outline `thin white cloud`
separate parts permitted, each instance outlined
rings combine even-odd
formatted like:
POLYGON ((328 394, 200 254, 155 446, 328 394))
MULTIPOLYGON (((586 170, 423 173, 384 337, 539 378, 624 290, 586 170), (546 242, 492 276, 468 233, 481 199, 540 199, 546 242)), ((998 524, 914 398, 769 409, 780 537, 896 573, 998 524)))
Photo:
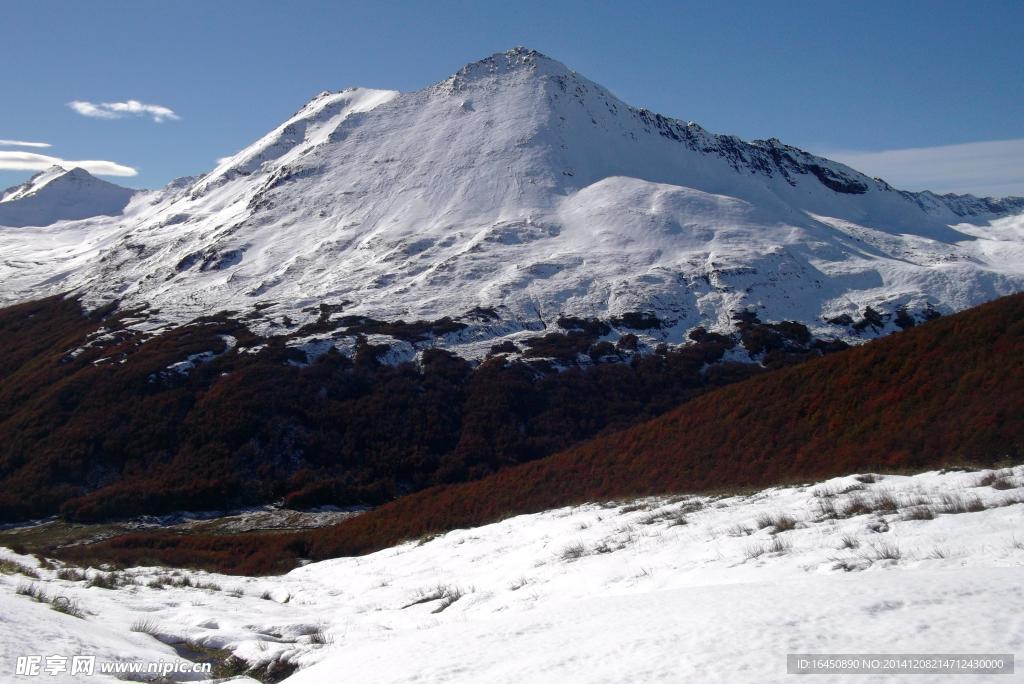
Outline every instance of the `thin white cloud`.
POLYGON ((899 149, 870 152, 865 151, 835 150, 822 155, 848 165, 870 176, 882 178, 895 187, 908 190, 931 190, 938 193, 950 192, 999 197, 1013 195, 1024 196, 1024 138, 931 147, 899 149))
POLYGON ((97 175, 116 176, 128 177, 137 175, 138 171, 134 168, 111 161, 99 160, 68 160, 46 155, 29 152, 15 151, 0 151, 0 171, 42 171, 56 165, 69 169, 78 167, 97 175))
POLYGON ((177 120, 181 118, 171 109, 160 105, 148 104, 135 100, 130 100, 123 102, 97 103, 76 100, 68 103, 69 107, 78 113, 87 117, 109 119, 117 119, 129 116, 150 116, 157 124, 169 120, 177 120))
POLYGON ((43 142, 35 142, 15 140, 8 140, 0 139, 0 146, 13 146, 39 148, 47 148, 51 147, 51 144, 43 142))

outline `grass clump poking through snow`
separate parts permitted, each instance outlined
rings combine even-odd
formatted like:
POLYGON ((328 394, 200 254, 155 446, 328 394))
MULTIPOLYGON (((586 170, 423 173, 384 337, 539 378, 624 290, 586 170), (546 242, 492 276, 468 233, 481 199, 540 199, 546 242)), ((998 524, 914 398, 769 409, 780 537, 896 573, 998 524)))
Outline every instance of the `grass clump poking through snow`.
POLYGON ((193 587, 193 581, 191 577, 187 575, 172 577, 171 586, 179 588, 193 587))
POLYGON ((147 634, 155 637, 158 633, 158 627, 157 623, 151 620, 143 618, 133 622, 130 627, 130 631, 134 632, 147 634))
POLYGON ((832 497, 823 497, 817 499, 816 504, 818 511, 818 520, 829 520, 839 518, 839 513, 832 497))
POLYGON ((77 600, 70 599, 63 596, 54 596, 49 603, 52 610, 74 617, 81 619, 85 617, 84 612, 81 608, 77 600))
POLYGON ((931 520, 935 518, 934 513, 929 506, 916 506, 903 511, 901 518, 904 520, 931 520))
POLYGON ((34 582, 22 582, 16 588, 15 593, 19 595, 25 596, 37 602, 46 603, 50 600, 44 589, 34 582))
POLYGON ((797 522, 795 518, 785 513, 772 515, 770 514, 763 514, 758 516, 755 521, 756 526, 760 529, 772 528, 773 533, 778 533, 795 529, 797 522))
POLYGON ((62 568, 56 572, 56 578, 62 580, 76 582, 80 582, 88 579, 86 574, 82 571, 76 568, 62 568))
POLYGON ((872 560, 880 561, 881 560, 892 560, 897 561, 902 558, 902 553, 898 545, 894 543, 884 542, 880 542, 871 544, 872 552, 869 557, 872 560))
MULTIPOLYGON (((191 588, 203 590, 218 591, 222 590, 221 585, 211 581, 196 580, 188 575, 172 575, 160 574, 146 582, 146 586, 152 589, 163 589, 168 587, 175 588, 191 588)), ((234 596, 242 596, 242 589, 235 588, 229 593, 234 596)))
POLYGON ((464 594, 462 589, 458 587, 448 587, 438 606, 432 612, 434 615, 442 612, 448 608, 461 598, 464 594))
POLYGON ((586 547, 580 542, 571 544, 562 549, 559 555, 560 559, 564 561, 571 561, 579 559, 586 555, 586 547))
POLYGON ((442 612, 461 598, 465 593, 459 586, 439 584, 432 588, 424 590, 420 590, 419 595, 412 601, 400 607, 404 609, 417 605, 440 600, 440 604, 431 612, 435 614, 442 612))
POLYGON ((405 609, 417 605, 430 602, 441 599, 446 595, 449 590, 447 585, 439 584, 434 587, 429 589, 421 589, 415 599, 400 608, 405 609))
POLYGON ((18 574, 38 580, 39 574, 35 569, 15 561, 7 560, 0 560, 0 574, 18 574))
POLYGON ((1020 482, 1013 477, 1013 471, 1008 469, 989 472, 979 478, 976 486, 981 487, 989 487, 996 490, 1003 490, 1014 489, 1020 487, 1020 482))
POLYGON ((845 501, 841 509, 841 517, 848 518, 871 513, 874 510, 869 501, 866 497, 858 493, 853 493, 845 501))
POLYGON ((946 514, 959 514, 971 512, 979 512, 985 510, 985 506, 979 497, 974 494, 964 496, 958 493, 943 493, 940 499, 940 512, 946 514))
MULTIPOLYGON (((436 613, 441 612, 463 597, 465 593, 462 589, 453 585, 438 585, 432 589, 420 590, 420 595, 410 602, 402 606, 402 609, 410 608, 421 603, 429 603, 432 601, 440 601, 436 608, 429 612, 436 613)), ((515 589, 518 589, 524 585, 521 585, 515 589)))
POLYGON ((126 585, 135 584, 134 579, 129 576, 115 572, 105 573, 97 572, 89 578, 87 587, 94 588, 92 587, 110 590, 116 590, 126 585))
POLYGON ((780 536, 774 536, 768 545, 756 544, 748 545, 744 550, 744 556, 746 560, 755 560, 767 554, 780 555, 787 553, 792 549, 792 543, 780 536))
POLYGON ((754 560, 765 554, 767 550, 762 544, 751 544, 744 548, 744 555, 747 560, 754 560))
POLYGON ((688 524, 686 513, 698 509, 691 506, 683 506, 674 510, 670 511, 661 510, 652 512, 640 518, 637 522, 642 525, 651 525, 662 522, 667 523, 667 527, 680 526, 688 524))
POLYGON ((531 582, 526 576, 521 576, 510 583, 508 587, 510 591, 517 591, 525 586, 531 582))
POLYGON ((894 513, 899 510, 899 505, 895 497, 888 491, 876 492, 871 503, 874 512, 894 513))
POLYGON ((663 519, 668 523, 668 527, 680 526, 687 525, 689 522, 686 516, 686 512, 681 509, 666 514, 663 519))

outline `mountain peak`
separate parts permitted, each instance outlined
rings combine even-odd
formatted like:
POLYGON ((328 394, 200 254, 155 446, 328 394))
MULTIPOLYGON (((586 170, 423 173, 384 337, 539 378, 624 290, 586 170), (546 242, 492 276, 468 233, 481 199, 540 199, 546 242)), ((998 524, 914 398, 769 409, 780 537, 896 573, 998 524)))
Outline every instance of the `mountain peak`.
POLYGON ((67 169, 59 165, 55 164, 34 174, 26 181, 20 185, 9 188, 0 195, 0 201, 8 201, 27 189, 34 188, 38 188, 67 173, 67 169))
POLYGON ((55 164, 42 171, 37 172, 22 184, 9 189, 0 196, 0 201, 8 202, 38 193, 44 187, 56 181, 68 180, 84 182, 91 180, 99 182, 104 182, 94 176, 83 168, 74 166, 69 168, 55 164))
POLYGON ((477 61, 469 63, 442 83, 456 88, 467 83, 503 74, 522 72, 526 71, 539 75, 563 75, 575 73, 565 65, 536 50, 522 46, 518 46, 504 52, 499 52, 477 61))
MULTIPOLYGON (((99 180, 92 174, 82 167, 75 166, 68 170, 62 175, 65 177, 81 179, 92 179, 99 180)), ((59 169, 63 167, 55 167, 59 169)))

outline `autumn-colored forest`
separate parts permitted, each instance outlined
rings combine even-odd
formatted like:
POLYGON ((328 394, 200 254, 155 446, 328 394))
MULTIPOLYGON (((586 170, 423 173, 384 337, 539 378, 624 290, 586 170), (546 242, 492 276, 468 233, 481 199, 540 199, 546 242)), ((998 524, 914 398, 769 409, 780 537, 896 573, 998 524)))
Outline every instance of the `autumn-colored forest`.
MULTIPOLYGON (((509 466, 545 457, 604 431, 622 428, 662 413, 707 390, 755 375, 764 369, 754 364, 720 363, 703 370, 736 344, 756 345, 771 365, 781 366, 836 349, 834 345, 816 345, 803 325, 765 326, 755 320, 743 322, 744 336, 723 336, 696 330, 688 347, 635 355, 636 335, 626 334, 618 346, 598 339, 610 330, 606 323, 564 317, 557 328, 532 340, 521 361, 510 361, 499 350, 479 367, 438 348, 425 350, 419 362, 392 366, 377 361, 384 348, 360 342, 352 359, 333 351, 311 361, 281 338, 255 339, 239 321, 227 315, 214 316, 145 339, 122 326, 130 312, 99 311, 85 317, 76 301, 57 297, 0 309, 0 523, 56 514, 81 522, 185 510, 217 510, 281 500, 291 507, 377 505, 430 486, 478 479, 509 466), (593 362, 559 371, 544 356, 580 356, 593 362), (215 355, 183 374, 172 366, 202 352, 215 355), (266 343, 258 353, 238 353, 240 348, 266 343), (238 339, 238 348, 228 351, 225 335, 238 339)), ((358 319, 359 330, 372 324, 402 335, 436 323, 388 324, 358 319)))
POLYGON ((724 490, 808 480, 857 471, 902 471, 1020 459, 1024 449, 1024 294, 1009 297, 835 354, 760 375, 704 394, 657 418, 570 447, 550 457, 511 467, 477 481, 436 486, 401 498, 334 527, 300 534, 187 537, 157 533, 128 535, 70 552, 71 559, 102 558, 126 563, 159 561, 239 572, 278 572, 302 559, 368 553, 405 540, 569 504, 652 494, 724 490))

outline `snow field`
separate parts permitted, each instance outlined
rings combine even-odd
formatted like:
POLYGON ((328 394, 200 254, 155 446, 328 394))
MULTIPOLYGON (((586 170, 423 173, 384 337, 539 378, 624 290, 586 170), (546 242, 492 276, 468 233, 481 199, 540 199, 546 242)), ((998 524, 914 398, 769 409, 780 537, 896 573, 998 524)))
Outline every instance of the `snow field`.
MULTIPOLYGON (((90 654, 113 660, 174 660, 178 649, 220 649, 259 669, 283 662, 298 668, 288 682, 461 682, 784 681, 786 653, 1019 652, 1024 644, 1024 531, 1024 467, 995 471, 925 473, 913 476, 846 476, 807 486, 775 488, 747 495, 663 497, 558 509, 412 542, 365 556, 312 563, 279 577, 239 577, 155 568, 132 568, 118 573, 84 570, 91 583, 122 585, 112 589, 90 586, 70 569, 40 568, 36 559, 3 552, 9 574, 0 575, 0 666, 12 673, 16 657, 27 653, 90 654), (82 618, 63 614, 23 593, 31 585, 51 596, 63 596, 81 609, 82 618), (12 562, 34 567, 38 580, 11 571, 12 562)), ((865 675, 863 681, 894 681, 865 675)), ((841 681, 818 675, 813 681, 841 681)))

